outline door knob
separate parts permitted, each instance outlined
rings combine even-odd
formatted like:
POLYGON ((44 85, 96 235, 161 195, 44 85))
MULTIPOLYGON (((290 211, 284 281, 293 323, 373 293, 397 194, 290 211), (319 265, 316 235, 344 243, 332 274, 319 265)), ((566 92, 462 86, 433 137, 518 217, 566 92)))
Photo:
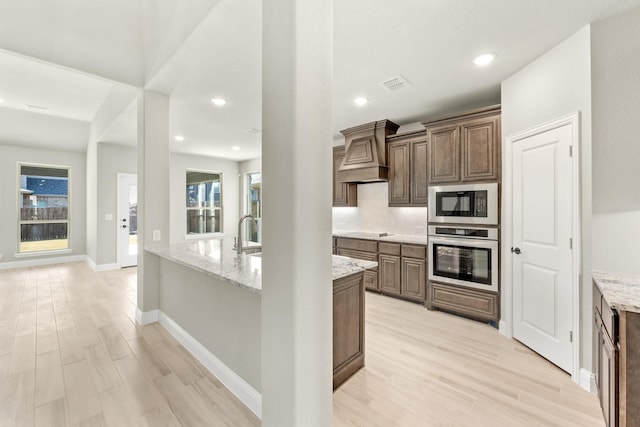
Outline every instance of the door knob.
POLYGON ((127 228, 127 226, 128 225, 124 224, 123 223, 122 228, 127 228))
POLYGON ((521 254, 521 252, 520 248, 517 247, 515 248, 512 247, 511 250, 511 252, 517 254, 521 254))

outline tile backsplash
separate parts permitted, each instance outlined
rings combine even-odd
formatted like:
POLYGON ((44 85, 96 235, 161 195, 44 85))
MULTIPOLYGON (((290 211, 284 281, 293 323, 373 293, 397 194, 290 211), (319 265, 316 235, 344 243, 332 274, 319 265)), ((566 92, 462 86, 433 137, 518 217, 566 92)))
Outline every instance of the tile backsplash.
POLYGON ((358 184, 358 207, 333 207, 333 231, 360 231, 383 232, 395 234, 426 234, 427 218, 427 208, 413 207, 388 207, 388 182, 358 184))

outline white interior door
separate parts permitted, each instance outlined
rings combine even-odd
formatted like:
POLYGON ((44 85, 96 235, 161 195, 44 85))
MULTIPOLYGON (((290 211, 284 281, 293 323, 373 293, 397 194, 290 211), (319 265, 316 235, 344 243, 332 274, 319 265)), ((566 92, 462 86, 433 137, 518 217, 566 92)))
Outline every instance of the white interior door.
POLYGON ((118 174, 118 219, 117 223, 118 231, 118 263, 121 268, 133 266, 137 265, 138 244, 137 243, 137 176, 129 174, 118 174))
POLYGON ((572 216, 573 196, 572 191, 572 163, 570 153, 572 141, 572 124, 563 126, 519 140, 513 144, 512 154, 513 176, 512 188, 513 218, 512 232, 513 300, 513 336, 520 341, 567 372, 573 372, 573 358, 572 331, 573 327, 572 216))

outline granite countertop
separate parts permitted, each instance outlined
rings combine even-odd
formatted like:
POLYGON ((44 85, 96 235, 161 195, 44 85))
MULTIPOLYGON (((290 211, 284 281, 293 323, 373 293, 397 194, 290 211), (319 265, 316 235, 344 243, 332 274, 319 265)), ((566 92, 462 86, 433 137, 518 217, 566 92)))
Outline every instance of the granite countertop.
POLYGON ((400 234, 389 234, 381 232, 365 232, 359 231, 355 232, 351 231, 334 231, 332 236, 339 237, 353 238, 357 239, 383 241, 386 242, 391 242, 415 244, 428 245, 428 236, 423 234, 408 235, 400 234))
MULTIPOLYGON (((145 250, 166 259, 201 272, 223 279, 235 285, 253 292, 261 293, 262 288, 261 277, 262 270, 261 266, 262 260, 261 255, 242 254, 238 255, 233 248, 233 240, 221 238, 219 239, 204 239, 184 242, 167 246, 148 246, 145 250)), ((361 260, 333 255, 332 266, 333 280, 351 275, 377 266, 376 262, 361 260)))
POLYGON ((636 274, 627 274, 611 273, 599 271, 592 271, 594 281, 600 290, 603 296, 610 307, 619 311, 626 311, 640 313, 640 275, 636 274))

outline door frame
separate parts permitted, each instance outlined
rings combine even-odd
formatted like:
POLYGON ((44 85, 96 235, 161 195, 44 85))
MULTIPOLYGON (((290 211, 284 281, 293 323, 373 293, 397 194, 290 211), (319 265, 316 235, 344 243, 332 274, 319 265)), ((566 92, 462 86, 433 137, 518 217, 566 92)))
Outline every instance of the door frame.
MULTIPOLYGON (((135 177, 137 182, 137 174, 127 173, 121 173, 117 173, 116 194, 116 212, 115 216, 116 218, 117 248, 116 252, 117 256, 117 262, 118 268, 122 268, 121 246, 122 240, 122 234, 120 229, 120 225, 119 216, 121 207, 120 198, 121 193, 123 189, 121 184, 122 178, 127 177, 135 177)), ((140 253, 140 248, 138 242, 138 253, 140 253)))
POLYGON ((573 382, 580 383, 580 356, 581 350, 580 295, 581 257, 580 164, 580 112, 575 112, 570 114, 533 127, 506 137, 503 153, 503 172, 502 211, 501 215, 502 223, 502 238, 501 257, 502 261, 501 284, 501 297, 502 315, 499 324, 499 330, 502 335, 513 338, 513 270, 511 249, 513 238, 512 234, 513 220, 513 189, 512 185, 513 175, 513 165, 511 161, 513 150, 513 144, 529 137, 567 125, 572 125, 572 155, 571 159, 572 167, 571 177, 572 195, 572 233, 573 237, 572 262, 572 322, 573 340, 572 344, 573 354, 573 366, 571 374, 573 382))

